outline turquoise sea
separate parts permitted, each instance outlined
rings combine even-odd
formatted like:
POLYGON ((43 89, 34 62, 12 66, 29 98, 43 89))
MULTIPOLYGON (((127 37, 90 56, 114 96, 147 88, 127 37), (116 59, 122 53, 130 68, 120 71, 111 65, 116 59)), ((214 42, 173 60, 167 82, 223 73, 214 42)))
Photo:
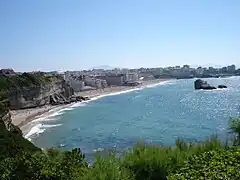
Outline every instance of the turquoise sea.
POLYGON ((124 151, 131 147, 138 141, 149 143, 165 145, 173 145, 177 137, 181 137, 188 141, 200 141, 213 134, 216 134, 223 138, 227 136, 228 121, 230 117, 239 116, 240 106, 240 77, 231 77, 229 78, 206 79, 210 85, 215 85, 224 84, 228 86, 228 89, 216 90, 211 91, 195 90, 193 85, 195 79, 185 80, 172 80, 155 86, 117 94, 94 99, 88 102, 75 104, 71 106, 56 112, 52 112, 52 114, 46 117, 40 117, 33 122, 34 126, 26 137, 31 139, 36 145, 43 148, 52 147, 57 147, 65 149, 71 149, 76 147, 80 147, 87 157, 91 158, 96 151, 103 151, 107 150, 124 151))

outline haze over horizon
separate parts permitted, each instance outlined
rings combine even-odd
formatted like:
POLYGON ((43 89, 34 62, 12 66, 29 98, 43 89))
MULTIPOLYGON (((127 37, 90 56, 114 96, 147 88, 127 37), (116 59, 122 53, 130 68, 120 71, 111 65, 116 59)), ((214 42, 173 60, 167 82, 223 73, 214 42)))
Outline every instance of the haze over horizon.
POLYGON ((0 3, 0 21, 1 25, 0 32, 0 54, 1 68, 12 68, 17 71, 26 71, 41 70, 45 71, 58 70, 81 70, 103 65, 120 68, 163 67, 188 64, 192 66, 212 66, 216 67, 234 64, 240 68, 240 53, 239 49, 240 45, 240 0, 204 0, 198 1, 184 0, 180 1, 176 0, 165 1, 153 0, 146 1, 140 0, 130 0, 115 1, 107 0, 71 1, 43 0, 39 1, 23 0, 2 0, 0 3))

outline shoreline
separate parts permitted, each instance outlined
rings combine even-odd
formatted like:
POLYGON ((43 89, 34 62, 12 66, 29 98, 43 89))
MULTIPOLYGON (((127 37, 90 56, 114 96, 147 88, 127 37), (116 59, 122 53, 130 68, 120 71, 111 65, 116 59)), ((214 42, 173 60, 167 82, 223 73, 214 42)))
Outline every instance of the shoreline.
MULTIPOLYGON (((70 103, 72 104, 54 106, 52 105, 47 105, 40 107, 33 108, 20 110, 14 110, 10 111, 12 119, 12 123, 17 126, 22 130, 25 135, 30 131, 33 126, 28 125, 35 120, 39 118, 43 118, 50 115, 50 113, 52 113, 63 110, 64 109, 73 106, 73 108, 75 103, 70 103)), ((175 79, 153 79, 155 80, 142 81, 144 82, 140 85, 136 86, 115 86, 102 89, 91 90, 82 92, 75 93, 76 95, 81 96, 87 96, 91 99, 89 101, 95 100, 106 96, 114 95, 131 92, 143 88, 153 87, 162 84, 163 82, 167 82, 175 79)))

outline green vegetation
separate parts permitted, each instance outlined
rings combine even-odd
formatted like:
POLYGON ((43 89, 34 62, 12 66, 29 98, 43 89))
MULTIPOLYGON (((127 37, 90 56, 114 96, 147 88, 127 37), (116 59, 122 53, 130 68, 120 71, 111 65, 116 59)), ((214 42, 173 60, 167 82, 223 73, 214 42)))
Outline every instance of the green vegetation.
POLYGON ((82 179, 90 180, 95 179, 103 180, 107 179, 112 180, 124 180, 135 179, 140 180, 145 179, 149 179, 153 180, 158 179, 165 179, 169 173, 174 172, 181 168, 186 160, 193 155, 212 150, 224 148, 220 141, 213 137, 205 142, 198 144, 187 144, 182 140, 178 140, 178 146, 174 148, 153 146, 141 144, 136 145, 131 152, 127 152, 123 157, 119 158, 114 155, 110 155, 106 157, 98 157, 92 166, 88 167, 84 156, 78 148, 71 151, 60 151, 52 149, 45 152, 42 151, 35 153, 26 152, 20 153, 16 156, 9 156, 0 163, 0 171, 2 175, 1 179, 11 179, 11 177, 21 177, 24 179, 82 179))
MULTIPOLYGON (((189 144, 180 139, 176 141, 176 147, 165 147, 141 144, 137 144, 130 152, 126 152, 123 156, 118 157, 113 154, 103 157, 98 156, 94 164, 89 167, 84 156, 79 149, 74 149, 71 151, 63 151, 51 149, 44 151, 40 151, 37 149, 25 148, 28 150, 22 150, 18 152, 12 152, 11 154, 7 154, 6 158, 0 162, 0 179, 23 179, 27 180, 30 179, 56 179, 90 180, 143 180, 147 179, 151 180, 180 179, 198 179, 204 178, 221 179, 222 176, 225 179, 235 179, 240 177, 239 169, 240 159, 240 147, 226 147, 214 136, 201 143, 189 144)), ((19 142, 22 146, 26 147, 30 145, 24 142, 19 142)), ((14 151, 14 147, 5 149, 5 153, 10 150, 14 151)))
POLYGON ((57 79, 57 77, 51 76, 52 77, 47 77, 45 76, 41 73, 29 74, 31 73, 22 73, 24 74, 13 76, 0 76, 0 86, 1 90, 8 90, 11 88, 21 88, 30 87, 39 86, 42 84, 50 83, 52 81, 56 79, 57 79))
POLYGON ((36 87, 46 84, 50 83, 59 79, 61 77, 56 76, 46 77, 41 73, 29 74, 31 73, 22 73, 24 74, 13 76, 0 76, 0 101, 5 100, 8 98, 8 94, 10 90, 20 90, 25 88, 36 87))
POLYGON ((231 118, 229 124, 229 128, 231 132, 233 135, 233 145, 240 145, 240 118, 231 118))
POLYGON ((169 180, 195 179, 224 179, 239 180, 240 178, 240 147, 228 147, 230 148, 220 149, 203 153, 198 155, 193 155, 193 156, 189 158, 178 172, 174 174, 169 176, 169 180))
POLYGON ((3 158, 13 157, 18 154, 22 154, 21 153, 30 151, 31 152, 39 151, 40 149, 36 147, 30 142, 22 137, 22 134, 18 133, 17 131, 13 132, 9 132, 6 128, 3 122, 3 121, 0 120, 0 160, 5 159, 3 158))
POLYGON ((123 165, 127 168, 134 172, 137 180, 148 179, 153 179, 151 180, 160 179, 166 179, 166 177, 170 172, 174 172, 181 168, 184 163, 187 159, 193 155, 198 154, 216 149, 224 148, 224 145, 214 136, 201 143, 192 144, 188 144, 179 138, 176 142, 176 147, 167 147, 151 146, 142 144, 138 145, 134 148, 133 148, 132 152, 126 154, 123 161, 123 165))

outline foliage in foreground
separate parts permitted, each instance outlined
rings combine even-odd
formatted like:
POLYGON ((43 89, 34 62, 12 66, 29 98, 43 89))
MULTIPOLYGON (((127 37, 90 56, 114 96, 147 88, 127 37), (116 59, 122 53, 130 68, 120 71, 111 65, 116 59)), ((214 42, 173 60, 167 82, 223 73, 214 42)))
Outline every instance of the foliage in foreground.
POLYGON ((230 133, 234 134, 233 135, 233 145, 240 145, 240 118, 231 118, 229 122, 229 125, 230 133))
MULTIPOLYGON (((219 139, 214 136, 201 143, 187 143, 180 139, 176 140, 176 147, 164 147, 151 145, 141 144, 136 145, 131 151, 127 152, 120 157, 113 154, 105 157, 98 157, 93 165, 89 166, 86 161, 85 156, 81 153, 80 149, 75 149, 71 151, 62 151, 51 149, 45 151, 41 151, 28 141, 19 135, 6 131, 3 127, 0 131, 1 133, 2 129, 4 133, 0 134, 0 154, 2 159, 0 159, 0 179, 5 180, 14 180, 18 179, 31 180, 116 180, 143 180, 190 179, 240 179, 240 146, 234 141, 234 146, 227 146, 221 143, 219 139)), ((238 129, 238 125, 234 122, 235 129, 231 129, 235 134, 238 129)))
POLYGON ((40 151, 40 149, 35 146, 29 141, 22 137, 22 134, 11 132, 8 131, 5 126, 3 122, 0 119, 0 161, 5 158, 12 157, 13 157, 18 154, 20 154, 24 152, 33 152, 40 151))
POLYGON ((6 180, 11 179, 20 179, 28 180, 33 179, 31 180, 46 179, 57 179, 75 179, 79 177, 83 176, 84 170, 88 167, 84 159, 84 155, 82 155, 79 149, 75 149, 71 151, 62 152, 55 150, 50 150, 44 153, 42 152, 38 152, 33 154, 28 152, 20 154, 13 158, 8 158, 0 162, 0 175, 1 173, 0 179, 6 180))
POLYGON ((135 173, 135 179, 139 180, 146 179, 157 180, 166 179, 167 175, 171 172, 177 171, 190 156, 204 152, 216 149, 222 148, 224 147, 221 143, 217 138, 213 136, 207 140, 201 143, 192 144, 188 144, 179 138, 176 142, 176 147, 166 147, 152 146, 141 144, 137 145, 131 152, 126 154, 123 159, 123 166, 135 173))
POLYGON ((176 174, 170 175, 168 179, 170 180, 195 179, 222 179, 226 180, 228 179, 235 180, 239 180, 240 178, 240 148, 238 147, 231 147, 229 148, 216 150, 202 153, 202 154, 197 155, 193 155, 189 160, 185 162, 183 166, 176 174))
POLYGON ((60 151, 51 149, 45 152, 41 151, 36 153, 22 153, 14 157, 9 157, 0 163, 0 169, 1 179, 16 179, 17 176, 20 179, 64 179, 103 180, 107 179, 112 180, 132 180, 136 179, 139 180, 148 179, 152 180, 159 179, 166 179, 167 175, 180 169, 186 160, 193 155, 198 154, 216 149, 224 148, 218 139, 213 137, 208 140, 199 144, 187 144, 182 140, 178 140, 176 148, 153 146, 140 144, 135 146, 132 150, 124 155, 120 158, 114 155, 110 155, 106 157, 98 157, 92 166, 88 166, 83 154, 77 149, 70 151, 60 151))

